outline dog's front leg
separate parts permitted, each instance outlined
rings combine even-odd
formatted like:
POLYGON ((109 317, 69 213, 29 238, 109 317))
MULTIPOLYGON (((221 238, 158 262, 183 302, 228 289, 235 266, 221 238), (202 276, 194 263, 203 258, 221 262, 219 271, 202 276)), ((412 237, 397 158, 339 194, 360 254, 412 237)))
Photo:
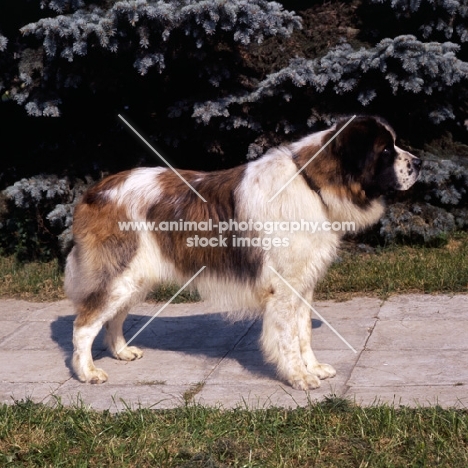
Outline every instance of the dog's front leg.
POLYGON ((263 319, 263 326, 261 338, 261 344, 266 359, 270 362, 275 364, 279 375, 291 384, 293 388, 303 390, 313 389, 320 386, 320 378, 314 373, 309 372, 301 354, 301 340, 302 334, 299 330, 297 315, 299 300, 286 293, 279 291, 275 294, 271 294, 266 303, 263 319))
POLYGON ((302 302, 300 303, 296 313, 298 325, 299 340, 301 356, 304 363, 308 371, 309 372, 316 375, 320 379, 324 379, 333 377, 337 374, 335 370, 330 364, 319 363, 315 356, 311 346, 312 336, 312 331, 311 310, 307 305, 302 302))

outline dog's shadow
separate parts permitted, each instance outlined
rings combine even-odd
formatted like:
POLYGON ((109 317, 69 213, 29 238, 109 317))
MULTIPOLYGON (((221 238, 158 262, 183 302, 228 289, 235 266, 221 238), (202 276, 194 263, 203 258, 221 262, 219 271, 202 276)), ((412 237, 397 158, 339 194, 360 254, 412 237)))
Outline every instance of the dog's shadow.
MULTIPOLYGON (((269 378, 276 378, 275 367, 264 362, 260 349, 261 320, 232 322, 228 321, 224 313, 211 313, 198 315, 167 317, 156 317, 149 322, 152 316, 129 314, 124 325, 124 334, 127 340, 133 339, 131 345, 146 349, 181 352, 188 355, 202 355, 207 357, 220 359, 226 357, 237 360, 239 364, 253 374, 260 375, 269 378)), ((65 363, 73 376, 71 363, 73 348, 72 340, 74 316, 63 316, 51 323, 51 337, 61 348, 65 356, 65 363)), ((93 358, 98 362, 100 358, 111 355, 104 342, 104 328, 95 339, 92 350, 93 358)), ((319 328, 322 324, 321 320, 312 319, 313 328, 319 328)))

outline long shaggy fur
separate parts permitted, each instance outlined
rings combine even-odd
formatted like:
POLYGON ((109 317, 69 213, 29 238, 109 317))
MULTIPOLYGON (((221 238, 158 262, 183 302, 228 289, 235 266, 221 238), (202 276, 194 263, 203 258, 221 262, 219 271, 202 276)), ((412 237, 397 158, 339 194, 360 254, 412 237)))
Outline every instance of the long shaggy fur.
POLYGON ((75 211, 74 226, 74 246, 67 259, 65 289, 75 308, 73 368, 81 381, 95 383, 105 382, 108 374, 94 365, 91 354, 92 342, 101 328, 106 325, 108 346, 116 358, 127 360, 141 358, 142 350, 126 344, 121 327, 130 308, 145 298, 149 290, 159 283, 170 281, 185 282, 204 266, 204 270, 193 282, 202 296, 215 302, 235 319, 259 314, 263 319, 261 342, 266 359, 276 365, 279 376, 298 389, 316 388, 322 379, 336 375, 333 367, 318 362, 311 348, 311 328, 310 311, 277 273, 308 302, 312 301, 314 287, 334 258, 343 232, 334 230, 275 232, 232 230, 223 233, 227 245, 215 247, 197 247, 189 244, 189 237, 216 237, 217 233, 156 230, 124 231, 118 222, 139 221, 161 223, 180 220, 201 222, 210 220, 215 226, 223 221, 275 223, 306 220, 317 224, 352 221, 357 229, 363 229, 377 221, 384 211, 383 196, 388 189, 408 189, 417 178, 420 162, 417 158, 395 146, 395 135, 386 122, 374 117, 358 117, 344 129, 344 121, 325 131, 311 135, 293 144, 271 150, 260 159, 230 170, 209 173, 186 171, 179 172, 208 202, 204 202, 175 174, 166 168, 142 168, 117 174, 101 181, 87 192, 75 211), (287 236, 287 243, 264 249, 260 242, 287 236), (232 244, 240 237, 258 240, 249 247, 238 247, 232 244), (340 131, 339 135, 317 156, 317 151, 340 131), (287 184, 300 169, 300 174, 287 184))

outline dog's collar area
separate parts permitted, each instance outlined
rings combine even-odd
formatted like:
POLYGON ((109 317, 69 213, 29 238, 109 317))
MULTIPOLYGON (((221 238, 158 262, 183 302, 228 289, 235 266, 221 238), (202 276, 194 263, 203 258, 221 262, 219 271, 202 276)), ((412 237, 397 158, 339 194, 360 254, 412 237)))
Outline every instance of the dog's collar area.
MULTIPOLYGON (((306 172, 307 171, 301 171, 300 174, 303 178, 311 190, 316 193, 319 197, 323 205, 327 207, 327 205, 324 200, 321 194, 321 190, 320 188, 315 182, 306 172)), ((292 154, 292 158, 298 170, 302 169, 298 161, 298 154, 293 152, 292 154)))

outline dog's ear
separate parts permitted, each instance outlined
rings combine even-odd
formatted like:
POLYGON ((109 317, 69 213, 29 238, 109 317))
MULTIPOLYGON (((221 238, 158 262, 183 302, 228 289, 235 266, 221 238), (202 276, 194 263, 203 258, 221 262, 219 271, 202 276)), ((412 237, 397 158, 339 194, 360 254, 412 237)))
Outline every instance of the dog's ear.
POLYGON ((335 129, 336 138, 332 142, 332 150, 340 160, 343 168, 347 174, 357 175, 363 172, 367 159, 373 150, 375 142, 382 124, 376 118, 369 116, 359 116, 354 118, 350 123, 349 119, 340 119, 337 123, 335 129))

